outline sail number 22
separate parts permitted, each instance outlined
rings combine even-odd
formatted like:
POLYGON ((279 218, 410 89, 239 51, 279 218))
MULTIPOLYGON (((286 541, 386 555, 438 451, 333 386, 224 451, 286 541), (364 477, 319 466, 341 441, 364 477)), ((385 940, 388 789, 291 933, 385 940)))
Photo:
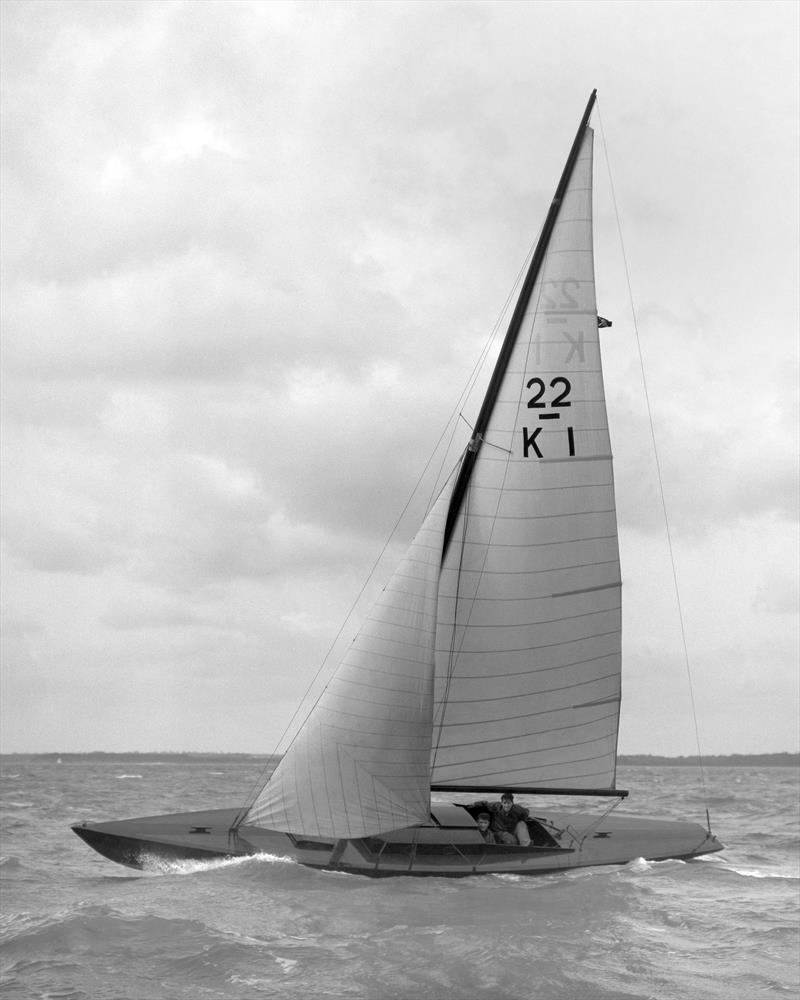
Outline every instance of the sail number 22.
MULTIPOLYGON (((558 386, 563 386, 562 391, 550 401, 549 406, 554 407, 567 407, 572 404, 567 399, 572 387, 569 380, 562 375, 551 380, 550 387, 554 389, 558 386)), ((527 381, 527 389, 537 386, 537 392, 528 400, 527 407, 532 408, 542 408, 549 405, 541 400, 546 391, 545 383, 541 378, 535 377, 527 381)), ((539 419, 554 418, 559 419, 560 413, 541 414, 539 419)))
MULTIPOLYGON (((554 391, 552 396, 549 400, 545 399, 548 387, 540 377, 532 377, 526 384, 526 388, 533 391, 533 395, 528 399, 527 407, 533 409, 540 409, 570 407, 571 403, 568 398, 572 388, 571 382, 565 377, 559 376, 550 380, 549 387, 554 391)), ((529 433, 528 427, 523 427, 523 441, 524 457, 534 456, 540 458, 544 457, 536 440, 542 429, 538 426, 529 433)), ((570 425, 567 429, 569 456, 575 456, 574 430, 570 425)), ((543 412, 538 414, 538 420, 549 420, 560 419, 561 415, 556 408, 556 412, 543 412)))

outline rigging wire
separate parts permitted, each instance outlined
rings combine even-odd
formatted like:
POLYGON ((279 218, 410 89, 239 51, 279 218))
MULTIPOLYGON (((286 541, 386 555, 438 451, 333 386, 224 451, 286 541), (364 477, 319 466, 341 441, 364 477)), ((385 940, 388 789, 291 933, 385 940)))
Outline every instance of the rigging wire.
MULTIPOLYGON (((461 411, 474 388, 483 367, 500 330, 502 321, 513 299, 517 288, 525 273, 536 243, 536 239, 531 245, 523 262, 519 269, 491 331, 446 422, 440 435, 405 504, 397 518, 356 597, 316 671, 269 757, 279 756, 279 749, 291 730, 303 706, 329 660, 365 591, 374 577, 409 508, 417 495, 423 481, 450 427, 450 437, 444 452, 426 504, 426 514, 431 508, 435 497, 441 488, 442 474, 458 425, 459 418, 466 420, 461 411)), ((237 830, 268 781, 277 764, 271 760, 262 769, 250 789, 243 805, 232 823, 231 831, 237 830)), ((304 721, 310 716, 331 681, 331 677, 306 713, 304 721)), ((289 749, 302 728, 300 725, 285 751, 289 749)))
POLYGON ((628 263, 604 130, 598 101, 596 106, 611 194, 620 244, 635 337, 655 463, 661 504, 663 514, 681 637, 698 755, 699 772, 706 806, 706 815, 710 832, 707 789, 688 646, 669 516, 663 484, 662 474, 649 392, 628 263))
MULTIPOLYGON (((430 510, 434 498, 439 492, 438 484, 442 481, 442 471, 457 431, 459 418, 465 422, 472 433, 473 427, 463 414, 462 409, 477 384, 479 375, 485 364, 500 331, 503 320, 516 297, 517 291, 526 273, 539 236, 538 232, 536 239, 532 242, 512 284, 488 337, 477 359, 435 447, 425 471, 430 463, 449 427, 451 428, 449 442, 443 453, 442 461, 428 500, 426 511, 430 510)), ((419 487, 422 479, 422 475, 415 487, 415 492, 419 487)))

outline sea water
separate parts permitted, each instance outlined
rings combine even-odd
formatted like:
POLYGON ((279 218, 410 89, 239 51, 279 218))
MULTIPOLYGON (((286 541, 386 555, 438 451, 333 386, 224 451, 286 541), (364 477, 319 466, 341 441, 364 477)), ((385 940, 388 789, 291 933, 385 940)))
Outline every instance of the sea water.
MULTIPOLYGON (((529 877, 484 875, 464 878, 369 878, 308 869, 282 858, 267 856, 212 863, 188 863, 152 873, 138 873, 102 859, 69 830, 69 823, 240 804, 259 773, 258 763, 233 760, 110 761, 48 757, 2 759, 2 958, 0 988, 4 997, 62 1000, 163 1000, 167 998, 363 998, 373 1000, 619 998, 751 998, 800 996, 798 977, 800 867, 797 771, 790 767, 707 767, 704 790, 696 768, 621 767, 618 784, 632 793, 622 812, 704 822, 707 802, 715 834, 727 844, 726 852, 690 862, 634 860, 627 865, 529 877)), ((535 813, 546 813, 547 799, 537 799, 535 813)))

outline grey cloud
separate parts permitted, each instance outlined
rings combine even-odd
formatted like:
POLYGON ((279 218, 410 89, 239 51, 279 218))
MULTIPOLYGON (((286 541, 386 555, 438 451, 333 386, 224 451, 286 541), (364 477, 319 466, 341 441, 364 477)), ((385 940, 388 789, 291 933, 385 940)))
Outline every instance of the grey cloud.
POLYGON ((121 558, 120 551, 105 540, 100 541, 89 529, 73 524, 58 526, 41 521, 35 512, 17 512, 4 514, 4 539, 7 552, 35 570, 52 573, 96 574, 119 562, 121 558))
MULTIPOLYGON (((792 191, 795 151, 776 139, 779 122, 794 122, 785 81, 796 58, 781 8, 673 15, 668 5, 628 10, 623 33, 604 5, 578 8, 555 4, 543 28, 537 9, 499 5, 93 4, 6 4, 3 37, 3 434, 9 614, 28 630, 14 648, 12 698, 3 709, 17 745, 86 738, 110 748, 175 746, 263 750, 282 708, 316 665, 417 479, 537 231, 587 90, 596 81, 631 262, 668 499, 677 539, 690 548, 689 584, 718 629, 761 638, 773 631, 779 595, 760 590, 762 562, 780 564, 792 514, 796 392, 792 359, 796 242, 789 203, 776 212, 776 191, 792 191), (85 691, 115 709, 113 726, 86 716, 85 691), (133 669, 143 682, 120 708, 115 677, 133 669), (48 687, 41 705, 24 683, 32 660, 48 687), (726 554, 734 543, 745 551, 733 569, 726 554), (211 734, 206 718, 225 701, 211 734), (702 73, 711 52, 720 72, 702 73), (580 82, 574 64, 597 80, 580 82), (747 613, 730 612, 739 594, 747 613), (563 62, 564 36, 575 58, 563 62), (282 704, 263 711, 275 691, 282 704)), ((660 516, 627 307, 626 278, 606 248, 615 230, 597 124, 597 265, 603 312, 615 321, 604 343, 626 569, 627 635, 654 637, 656 653, 667 630, 647 589, 660 516)), ((781 645, 761 679, 781 692, 792 651, 781 645)), ((712 723, 722 753, 738 708, 733 696, 712 723)), ((390 553, 413 531, 410 518, 390 553)))
POLYGON ((187 629, 217 627, 211 615, 199 613, 189 601, 182 603, 176 601, 161 589, 142 592, 131 586, 126 594, 118 596, 112 596, 107 607, 98 618, 98 622, 101 626, 117 631, 177 630, 184 634, 187 629))

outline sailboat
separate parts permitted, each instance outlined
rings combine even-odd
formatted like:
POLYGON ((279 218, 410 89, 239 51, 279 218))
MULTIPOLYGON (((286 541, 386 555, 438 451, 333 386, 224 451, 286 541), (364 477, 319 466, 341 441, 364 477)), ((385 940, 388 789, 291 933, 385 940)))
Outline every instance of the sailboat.
POLYGON ((723 849, 709 826, 611 813, 629 794, 615 786, 621 687, 621 584, 613 473, 600 353, 600 328, 596 304, 592 239, 592 91, 519 293, 480 412, 458 463, 422 522, 404 557, 373 605, 325 688, 262 789, 241 807, 76 825, 74 832, 106 858, 138 869, 162 862, 271 854, 315 868, 376 876, 463 876, 484 873, 532 874, 645 859, 692 858, 723 849), (527 797, 601 797, 612 801, 577 813, 530 805, 520 834, 506 843, 486 843, 477 819, 505 792, 527 797))

